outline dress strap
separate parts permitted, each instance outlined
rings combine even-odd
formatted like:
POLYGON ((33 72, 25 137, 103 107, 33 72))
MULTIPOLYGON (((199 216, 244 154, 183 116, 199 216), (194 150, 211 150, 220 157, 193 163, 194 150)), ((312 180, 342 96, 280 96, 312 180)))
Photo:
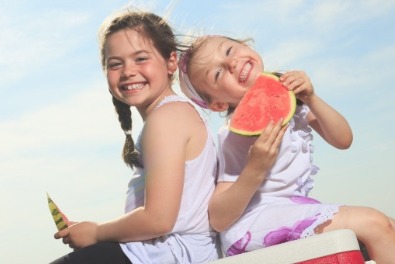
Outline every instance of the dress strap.
POLYGON ((187 102, 189 103, 188 99, 185 98, 178 95, 169 95, 171 96, 167 96, 154 108, 156 109, 162 106, 167 103, 172 102, 187 102))
POLYGON ((189 103, 196 111, 199 115, 203 122, 208 126, 207 119, 207 117, 205 117, 201 109, 200 109, 196 106, 188 99, 179 95, 169 95, 162 99, 162 101, 156 106, 154 110, 168 103, 173 102, 180 102, 189 103))

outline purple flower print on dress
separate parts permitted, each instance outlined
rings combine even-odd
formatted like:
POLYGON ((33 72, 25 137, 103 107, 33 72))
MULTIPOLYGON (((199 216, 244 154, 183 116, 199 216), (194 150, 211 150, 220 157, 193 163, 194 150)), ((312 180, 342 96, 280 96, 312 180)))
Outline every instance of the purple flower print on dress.
POLYGON ((319 201, 309 197, 303 196, 293 196, 289 199, 291 200, 295 203, 302 204, 320 204, 320 202, 319 201))
POLYGON ((303 231, 310 226, 316 221, 317 217, 313 217, 306 219, 296 222, 294 226, 292 228, 286 227, 282 227, 274 231, 270 232, 264 237, 263 241, 263 245, 266 247, 279 244, 290 241, 299 239, 303 231))
POLYGON ((227 251, 227 256, 232 256, 247 252, 245 250, 247 246, 251 240, 251 232, 248 231, 244 236, 244 237, 239 240, 232 245, 227 251))

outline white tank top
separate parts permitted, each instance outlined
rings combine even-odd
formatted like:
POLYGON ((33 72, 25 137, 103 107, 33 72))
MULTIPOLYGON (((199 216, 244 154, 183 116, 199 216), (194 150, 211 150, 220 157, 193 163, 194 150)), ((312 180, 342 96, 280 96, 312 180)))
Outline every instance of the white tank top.
MULTIPOLYGON (((176 223, 171 233, 165 236, 147 241, 141 242, 136 242, 122 243, 121 246, 125 253, 134 264, 141 263, 204 263, 214 260, 218 258, 217 251, 215 245, 215 233, 210 227, 208 217, 208 203, 214 191, 217 172, 217 153, 213 137, 205 119, 199 111, 195 107, 206 127, 207 137, 205 147, 198 157, 185 163, 185 175, 182 199, 180 209, 176 223)), ((136 168, 128 187, 125 213, 144 205, 144 187, 145 181, 144 168, 136 168)), ((175 95, 166 97, 162 101, 155 109, 160 107, 165 104, 173 102, 182 102, 189 103, 188 99, 175 95)), ((141 133, 136 143, 136 148, 141 154, 141 133)))

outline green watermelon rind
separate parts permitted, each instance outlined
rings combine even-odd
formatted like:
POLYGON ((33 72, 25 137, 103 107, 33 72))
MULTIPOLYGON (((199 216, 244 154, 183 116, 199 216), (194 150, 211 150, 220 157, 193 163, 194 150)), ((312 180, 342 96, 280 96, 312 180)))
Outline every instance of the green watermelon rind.
MULTIPOLYGON (((282 125, 284 126, 285 125, 290 121, 294 114, 296 110, 296 97, 293 91, 288 91, 291 106, 288 115, 284 117, 282 125)), ((253 131, 248 131, 234 128, 231 124, 228 129, 234 133, 239 134, 245 136, 256 136, 260 135, 265 128, 261 128, 257 130, 253 131)), ((260 74, 262 75, 271 78, 276 79, 274 80, 279 81, 279 77, 271 73, 265 72, 264 72, 260 74)))

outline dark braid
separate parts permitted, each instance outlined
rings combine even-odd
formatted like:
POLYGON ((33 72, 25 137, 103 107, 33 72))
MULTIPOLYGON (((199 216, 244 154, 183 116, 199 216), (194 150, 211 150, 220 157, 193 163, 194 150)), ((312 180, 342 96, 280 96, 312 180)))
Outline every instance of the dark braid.
POLYGON ((124 146, 123 148, 122 157, 125 163, 132 168, 135 166, 141 167, 139 160, 139 154, 135 147, 133 139, 131 133, 132 126, 132 122, 131 111, 130 106, 118 100, 113 96, 112 99, 113 104, 118 115, 118 119, 121 125, 121 127, 125 133, 126 137, 124 146))

